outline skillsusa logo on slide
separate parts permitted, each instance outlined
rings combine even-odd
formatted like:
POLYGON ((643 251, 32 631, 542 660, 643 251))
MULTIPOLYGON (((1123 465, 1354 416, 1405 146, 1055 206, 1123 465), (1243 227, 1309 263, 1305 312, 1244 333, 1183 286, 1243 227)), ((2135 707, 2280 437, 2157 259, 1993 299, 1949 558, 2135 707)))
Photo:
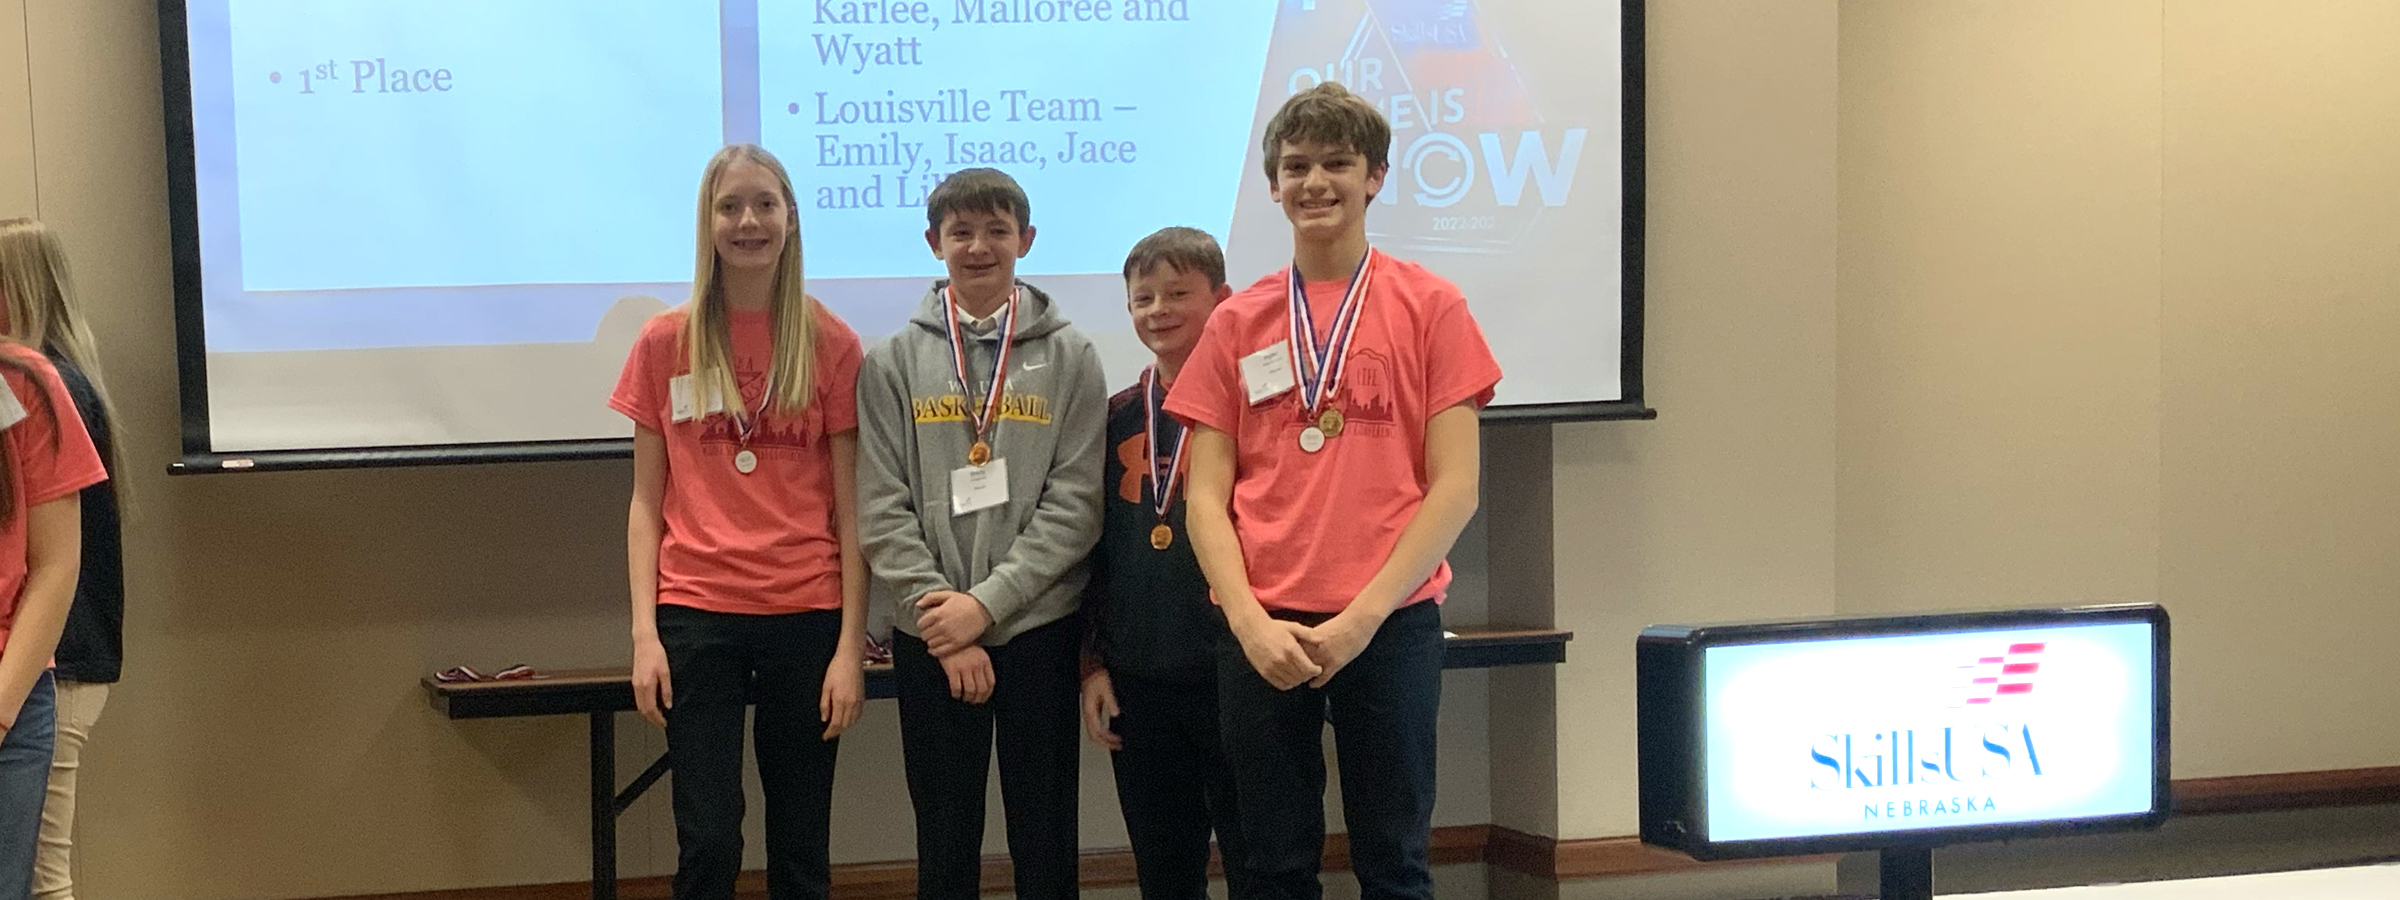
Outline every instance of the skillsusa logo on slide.
POLYGON ((1866 732, 1825 733, 1814 736, 1806 749, 1813 790, 1843 792, 1896 787, 1922 788, 1895 799, 1880 791, 1879 798, 1860 801, 1861 820, 1926 819, 1999 811, 1999 801, 1990 789, 1995 782, 2043 777, 2043 766, 2032 715, 2044 642, 2019 642, 1955 664, 1948 673, 1920 673, 1944 684, 1941 724, 1913 725, 1866 732))
POLYGON ((1276 41, 1320 49, 1313 61, 1271 74, 1284 89, 1267 93, 1259 124, 1288 96, 1327 81, 1338 82, 1378 106, 1394 134, 1387 175, 1369 231, 1377 245, 1397 250, 1454 250, 1509 251, 1531 229, 1543 210, 1570 202, 1588 129, 1545 116, 1476 3, 1469 0, 1287 0, 1277 23, 1276 41))

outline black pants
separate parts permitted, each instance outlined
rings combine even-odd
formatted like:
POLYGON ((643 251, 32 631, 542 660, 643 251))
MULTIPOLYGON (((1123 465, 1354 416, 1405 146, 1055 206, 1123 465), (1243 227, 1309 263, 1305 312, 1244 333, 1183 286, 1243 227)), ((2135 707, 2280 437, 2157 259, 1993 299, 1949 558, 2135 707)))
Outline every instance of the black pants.
POLYGON ((1237 640, 1219 644, 1219 696, 1225 749, 1238 786, 1240 818, 1256 897, 1278 900, 1318 900, 1324 831, 1322 732, 1328 720, 1334 729, 1352 863, 1364 900, 1429 900, 1433 895, 1427 851, 1436 789, 1435 754, 1443 646, 1438 605, 1420 601, 1389 616, 1364 651, 1322 689, 1303 686, 1278 692, 1251 667, 1237 640))
POLYGON ((840 611, 819 611, 778 615, 724 614, 663 603, 657 610, 657 629, 669 661, 674 706, 665 713, 679 859, 673 887, 676 900, 731 900, 742 861, 745 802, 741 772, 746 705, 756 698, 755 751, 764 797, 769 896, 775 900, 822 899, 828 895, 830 822, 837 742, 823 740, 818 708, 823 676, 839 642, 840 611))
POLYGON ((1123 744, 1112 758, 1118 792, 1136 865, 1142 900, 1207 900, 1210 841, 1213 829, 1222 854, 1230 898, 1248 900, 1252 896, 1235 802, 1235 790, 1220 739, 1220 720, 1214 679, 1190 683, 1146 679, 1112 671, 1111 681, 1120 710, 1111 727, 1123 744))
POLYGON ((987 774, 996 743, 1015 893, 1022 900, 1070 900, 1078 891, 1079 669, 1081 616, 1071 616, 1017 635, 1005 645, 987 648, 997 680, 991 698, 980 706, 951 698, 946 675, 922 640, 897 631, 893 636, 893 664, 899 703, 905 774, 916 818, 919 900, 972 900, 979 895, 987 774))

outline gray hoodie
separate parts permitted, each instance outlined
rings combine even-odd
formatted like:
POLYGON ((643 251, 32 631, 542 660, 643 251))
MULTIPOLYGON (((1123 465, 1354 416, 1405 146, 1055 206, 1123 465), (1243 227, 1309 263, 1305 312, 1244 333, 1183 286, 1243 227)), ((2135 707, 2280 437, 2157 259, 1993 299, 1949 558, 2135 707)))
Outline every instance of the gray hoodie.
MULTIPOLYGON (((981 600, 995 620, 979 643, 1000 646, 1020 633, 1075 613, 1090 574, 1085 559, 1100 535, 1107 394, 1097 352, 1041 291, 1021 283, 1018 318, 1001 411, 986 438, 1009 467, 1008 503, 957 516, 950 515, 950 473, 966 465, 974 434, 947 337, 941 281, 928 292, 910 323, 868 353, 858 375, 859 436, 858 491, 861 538, 870 573, 870 627, 879 635, 894 626, 918 636, 916 602, 933 590, 962 590, 981 600)), ((987 378, 1000 342, 997 328, 970 339, 969 378, 987 378)))

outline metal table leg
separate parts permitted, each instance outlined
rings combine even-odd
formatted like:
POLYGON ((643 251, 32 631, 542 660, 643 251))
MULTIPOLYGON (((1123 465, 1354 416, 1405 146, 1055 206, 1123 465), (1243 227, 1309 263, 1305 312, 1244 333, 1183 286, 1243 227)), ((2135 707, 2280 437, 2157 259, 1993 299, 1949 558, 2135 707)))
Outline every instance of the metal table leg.
POLYGON ((590 715, 590 735, 592 883, 592 900, 617 900, 616 868, 616 822, 617 810, 614 771, 614 712, 595 712, 590 715))

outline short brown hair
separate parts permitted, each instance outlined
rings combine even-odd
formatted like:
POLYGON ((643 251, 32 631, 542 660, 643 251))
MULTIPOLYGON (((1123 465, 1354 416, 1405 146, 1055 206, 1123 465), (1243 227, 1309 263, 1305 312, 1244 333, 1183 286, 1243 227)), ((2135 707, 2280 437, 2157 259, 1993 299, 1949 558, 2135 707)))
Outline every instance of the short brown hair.
POLYGON ((1277 183, 1279 158, 1283 143, 1329 143, 1357 151, 1366 157, 1371 173, 1387 170, 1392 131, 1377 108, 1336 82, 1327 81, 1292 95, 1268 122, 1261 141, 1265 172, 1271 185, 1277 183))
POLYGON ((944 178, 926 199, 929 228, 938 230, 949 214, 956 212, 1008 213, 1014 216, 1021 230, 1030 226, 1030 202, 1024 190, 1014 178, 994 168, 971 168, 961 170, 944 178))
POLYGON ((1125 260, 1123 276, 1128 282, 1162 263, 1180 272, 1197 272, 1207 277, 1212 289, 1226 284, 1224 256, 1219 244, 1210 234, 1197 228, 1174 226, 1161 229, 1140 240, 1131 250, 1125 260))

